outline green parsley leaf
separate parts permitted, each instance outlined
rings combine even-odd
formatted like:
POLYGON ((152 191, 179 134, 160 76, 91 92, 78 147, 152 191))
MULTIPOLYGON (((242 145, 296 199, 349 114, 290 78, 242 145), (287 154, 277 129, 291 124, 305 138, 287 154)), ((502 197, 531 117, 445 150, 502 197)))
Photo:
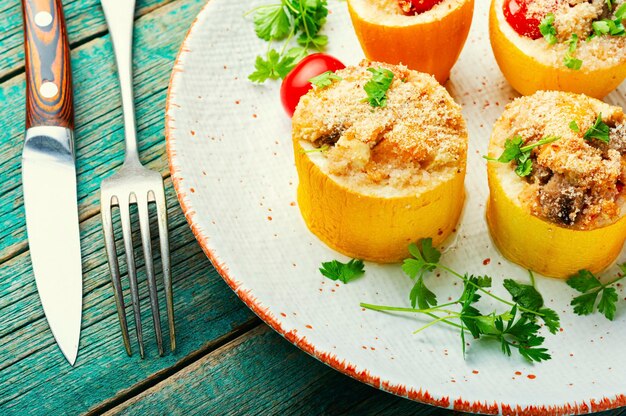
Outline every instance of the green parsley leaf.
POLYGON ((283 39, 290 33, 291 27, 289 18, 282 4, 269 5, 260 7, 256 12, 253 19, 257 36, 266 41, 283 39))
POLYGON ((364 274, 364 263, 360 260, 352 259, 347 263, 343 263, 336 260, 322 263, 322 266, 319 270, 324 276, 332 280, 341 280, 344 284, 359 277, 364 274))
POLYGON ((544 301, 542 296, 533 285, 528 285, 517 282, 511 279, 505 279, 503 285, 507 291, 511 294, 512 300, 521 307, 531 311, 537 312, 540 315, 527 313, 522 314, 529 319, 533 323, 537 317, 541 318, 549 329, 554 335, 560 326, 560 319, 558 315, 554 310, 544 307, 544 301))
POLYGON ((261 6, 253 10, 255 14, 253 19, 257 36, 265 41, 274 41, 286 39, 287 44, 295 36, 300 47, 292 48, 285 52, 286 44, 279 52, 274 49, 270 49, 266 56, 258 56, 255 65, 255 71, 248 77, 251 81, 261 83, 269 79, 276 79, 283 78, 294 68, 296 63, 309 54, 309 47, 322 51, 328 42, 327 36, 319 34, 328 14, 327 0, 281 0, 279 4, 261 6))
POLYGON ((621 21, 626 19, 626 3, 622 3, 619 8, 615 11, 615 14, 614 14, 617 21, 621 21))
POLYGON ((538 311, 543 306, 544 302, 540 293, 531 285, 522 284, 510 279, 505 279, 503 283, 504 288, 509 292, 514 302, 527 309, 534 311, 538 311))
POLYGON ((606 3, 609 11, 612 11, 613 9, 613 0, 606 0, 606 3))
MULTIPOLYGON (((597 306, 597 310, 610 320, 614 320, 618 298, 616 290, 611 285, 624 278, 624 276, 620 276, 605 284, 601 283, 599 279, 590 272, 586 270, 581 270, 566 281, 568 285, 582 294, 574 298, 570 303, 574 308, 574 312, 579 315, 587 315, 592 314, 598 297, 600 294, 600 300, 597 306)), ((626 263, 619 266, 623 273, 626 268, 626 263)))
POLYGON ((608 125, 603 122, 601 113, 600 112, 593 126, 586 131, 583 137, 586 140, 590 140, 594 138, 603 142, 609 143, 610 139, 609 135, 610 129, 608 125))
POLYGON ((366 100, 373 107, 386 107, 387 98, 386 94, 392 83, 394 77, 394 73, 388 69, 382 68, 374 69, 376 68, 368 68, 367 70, 373 74, 372 78, 363 87, 368 96, 366 100))
POLYGON ((315 77, 314 77, 309 80, 312 84, 319 88, 325 88, 331 85, 335 81, 340 81, 343 79, 332 71, 327 71, 315 77))
POLYGON ((427 309, 431 307, 437 305, 437 301, 436 296, 425 284, 423 280, 423 276, 420 276, 415 283, 409 295, 412 307, 415 308, 416 304, 420 309, 427 309))
POLYGON ((603 290, 599 303, 597 307, 599 312, 605 315, 605 316, 608 319, 613 321, 616 309, 616 304, 618 299, 616 289, 612 287, 608 287, 603 290))
POLYGON ((506 140, 503 153, 501 154, 499 158, 495 159, 484 156, 484 158, 490 161, 495 161, 503 163, 508 163, 512 161, 515 161, 517 165, 515 171, 518 176, 523 177, 528 176, 532 171, 532 161, 530 158, 532 149, 555 141, 561 138, 557 136, 548 136, 530 145, 522 146, 524 144, 523 139, 519 136, 515 136, 506 140))
POLYGON ((574 120, 572 120, 569 125, 569 127, 572 131, 576 132, 580 132, 580 129, 576 121, 574 120))
POLYGON ((272 48, 268 53, 265 60, 261 56, 257 56, 255 66, 256 71, 249 75, 249 81, 261 83, 269 79, 275 79, 284 78, 291 70, 295 65, 293 57, 285 56, 281 57, 277 51, 272 48))
POLYGON ((568 48, 568 52, 565 56, 564 61, 565 66, 571 69, 575 70, 579 70, 582 66, 582 60, 575 58, 573 55, 576 50, 578 41, 578 37, 576 34, 572 34, 570 39, 568 42, 569 46, 568 48))
POLYGON ((539 27, 540 32, 548 43, 552 45, 557 43, 556 30, 554 26, 555 17, 553 13, 548 13, 544 18, 540 24, 539 27))

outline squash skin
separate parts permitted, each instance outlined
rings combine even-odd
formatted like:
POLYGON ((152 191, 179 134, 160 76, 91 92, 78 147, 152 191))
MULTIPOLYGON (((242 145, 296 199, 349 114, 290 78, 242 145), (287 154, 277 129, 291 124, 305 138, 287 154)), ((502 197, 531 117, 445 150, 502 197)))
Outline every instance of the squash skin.
MULTIPOLYGON (((575 274, 580 270, 585 269, 595 273, 599 273, 613 263, 621 251, 626 237, 626 216, 607 226, 591 230, 577 230, 563 227, 533 215, 519 203, 511 198, 503 188, 502 179, 498 173, 499 168, 506 167, 498 162, 489 161, 487 168, 490 195, 487 203, 486 218, 492 239, 499 250, 507 259, 525 268, 549 277, 565 279, 575 274)), ((501 150, 490 144, 490 156, 499 155, 501 150)))
POLYGON ((365 55, 368 59, 393 64, 403 64, 409 68, 434 75, 438 82, 442 84, 448 80, 450 73, 462 50, 468 35, 472 20, 474 7, 474 0, 467 0, 458 7, 445 15, 442 19, 419 23, 408 26, 387 26, 365 20, 355 12, 351 0, 347 0, 349 11, 356 34, 365 55))
POLYGON ((409 256, 408 245, 422 238, 432 237, 434 245, 441 244, 454 230, 462 211, 465 194, 464 189, 465 163, 451 179, 420 195, 388 198, 361 194, 342 185, 326 174, 304 153, 299 141, 293 140, 294 152, 299 181, 297 195, 298 205, 308 229, 330 247, 350 257, 382 263, 392 263, 401 261, 409 256))
POLYGON ((522 95, 530 95, 539 90, 555 90, 582 93, 595 98, 601 99, 619 86, 626 78, 626 65, 622 64, 587 71, 584 67, 579 70, 573 70, 563 66, 555 67, 539 62, 535 57, 527 55, 510 40, 502 30, 500 26, 508 22, 499 20, 496 7, 502 7, 502 0, 492 0, 489 15, 489 31, 491 44, 494 55, 502 73, 512 87, 522 95))

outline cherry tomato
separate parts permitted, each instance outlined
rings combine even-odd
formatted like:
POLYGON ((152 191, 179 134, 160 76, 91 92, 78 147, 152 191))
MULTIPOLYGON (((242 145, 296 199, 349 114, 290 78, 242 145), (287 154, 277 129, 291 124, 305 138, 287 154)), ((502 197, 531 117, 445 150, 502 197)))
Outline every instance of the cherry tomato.
POLYGON ((506 19, 510 26, 520 35, 533 39, 537 39, 543 37, 539 29, 540 21, 535 18, 531 18, 527 17, 527 4, 533 0, 505 0, 503 6, 503 12, 506 19))
POLYGON ((442 1, 443 0, 410 0, 411 6, 412 6, 411 11, 411 12, 416 13, 422 13, 426 12, 430 10, 436 5, 442 1))
POLYGON ((328 71, 334 71, 345 68, 345 65, 335 58, 329 55, 321 53, 316 53, 306 57, 299 62, 296 66, 283 80, 280 93, 283 106, 288 115, 292 116, 301 97, 307 93, 312 87, 309 80, 314 77, 328 71))

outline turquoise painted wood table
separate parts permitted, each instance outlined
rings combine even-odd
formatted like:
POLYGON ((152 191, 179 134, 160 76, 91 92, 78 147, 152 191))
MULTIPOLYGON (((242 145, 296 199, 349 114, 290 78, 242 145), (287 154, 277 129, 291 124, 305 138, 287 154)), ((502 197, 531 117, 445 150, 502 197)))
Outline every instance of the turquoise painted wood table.
MULTIPOLYGON (((140 152, 144 163, 163 174, 166 183, 170 220, 170 231, 178 337, 178 350, 159 359, 153 336, 147 333, 147 358, 128 357, 122 345, 100 227, 98 192, 100 182, 119 167, 123 158, 123 131, 121 106, 111 43, 98 0, 64 0, 64 5, 72 52, 76 114, 76 146, 84 277, 84 307, 80 351, 75 368, 70 367, 55 344, 42 311, 32 272, 26 235, 20 176, 20 156, 24 127, 24 61, 22 23, 19 0, 1 0, 0 5, 0 89, 2 146, 0 161, 0 415, 105 413, 145 414, 453 414, 383 393, 338 373, 310 357, 274 333, 240 302, 218 275, 199 248, 181 212, 172 187, 165 154, 164 127, 165 100, 172 64, 188 27, 206 0, 139 0, 136 11, 135 48, 135 84, 140 152)), ((148 313, 146 283, 141 281, 144 310, 148 313)), ((615 411, 604 414, 617 416, 625 411, 615 411)))

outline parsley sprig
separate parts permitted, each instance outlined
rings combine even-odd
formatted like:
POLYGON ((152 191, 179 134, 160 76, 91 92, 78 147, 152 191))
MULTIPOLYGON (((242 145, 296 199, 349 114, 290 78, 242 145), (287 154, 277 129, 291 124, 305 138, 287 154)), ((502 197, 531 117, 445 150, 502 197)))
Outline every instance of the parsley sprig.
POLYGON ((539 335, 540 326, 537 322, 540 318, 552 334, 556 333, 560 325, 558 313, 544 306, 543 296, 534 288, 534 279, 531 274, 531 285, 523 284, 510 279, 505 280, 504 287, 512 297, 513 303, 489 292, 493 280, 488 276, 477 276, 459 273, 439 263, 441 253, 433 247, 431 239, 425 239, 416 244, 412 244, 408 247, 412 257, 404 261, 402 268, 406 274, 413 279, 414 285, 409 295, 412 308, 376 305, 361 302, 361 307, 378 311, 414 313, 426 315, 434 319, 414 332, 420 332, 436 324, 441 323, 458 329, 464 355, 466 346, 466 334, 469 333, 474 339, 489 338, 499 341, 503 354, 510 356, 515 349, 527 360, 538 362, 552 358, 546 348, 542 347, 545 338, 539 335), (443 270, 460 279, 464 284, 463 291, 457 300, 438 305, 435 293, 426 286, 425 276, 437 268, 443 270), (508 306, 510 308, 500 314, 495 311, 485 314, 478 309, 477 304, 484 294, 508 306), (460 310, 451 310, 455 305, 460 310))
POLYGON ((312 84, 319 88, 325 88, 331 85, 335 81, 340 81, 343 79, 332 71, 327 71, 323 73, 310 79, 309 80, 312 84))
POLYGON ((387 102, 387 92, 393 81, 394 73, 388 69, 384 68, 370 68, 366 69, 373 74, 371 78, 363 87, 367 95, 366 101, 373 107, 385 107, 387 102))
POLYGON ((574 298, 570 303, 574 308, 574 312, 578 315, 588 315, 593 313, 598 296, 601 298, 597 304, 597 310, 605 316, 608 320, 613 320, 616 312, 616 305, 618 298, 616 289, 612 286, 626 276, 626 263, 619 265, 622 275, 615 278, 606 283, 602 283, 597 277, 587 270, 581 270, 566 281, 568 285, 582 294, 574 298))
POLYGON ((609 144, 610 138, 610 129, 608 125, 602 121, 602 113, 599 113, 597 118, 592 127, 589 128, 585 133, 583 137, 586 140, 596 139, 609 144))
POLYGON ((553 13, 548 13, 541 22, 539 26, 540 33, 542 34, 544 38, 548 43, 548 44, 553 45, 557 43, 556 30, 554 26, 555 17, 553 13))
POLYGON ((321 51, 327 45, 328 37, 319 33, 326 20, 328 13, 327 0, 281 0, 280 3, 265 5, 253 9, 248 13, 254 13, 253 20, 257 36, 268 42, 268 49, 265 56, 257 56, 255 64, 255 71, 248 77, 251 81, 261 83, 269 79, 275 79, 284 78, 295 66, 299 60, 308 55, 311 48, 321 51), (273 41, 285 41, 280 51, 271 47, 273 41), (287 49, 290 42, 296 36, 298 46, 287 49))
POLYGON ((610 19, 606 18, 592 22, 593 36, 601 36, 605 35, 616 36, 626 36, 626 29, 624 26, 623 22, 626 18, 626 3, 624 3, 614 12, 615 19, 610 19))
POLYGON ((336 260, 322 263, 322 266, 319 270, 321 274, 330 279, 335 281, 338 280, 342 281, 343 283, 347 283, 363 275, 364 273, 364 264, 362 260, 352 259, 346 263, 343 263, 336 260))
POLYGON ((518 176, 523 177, 528 176, 532 171, 531 151, 535 148, 543 145, 548 144, 560 139, 558 136, 549 136, 529 145, 523 146, 524 142, 520 136, 515 136, 506 140, 503 153, 497 158, 492 158, 487 156, 483 156, 486 160, 495 162, 508 163, 515 160, 516 165, 515 172, 518 176))
POLYGON ((574 54, 576 50, 578 42, 578 37, 576 34, 572 34, 570 39, 568 41, 569 46, 566 54, 564 58, 564 62, 565 66, 571 69, 576 70, 580 70, 582 66, 583 61, 574 57, 574 54))

